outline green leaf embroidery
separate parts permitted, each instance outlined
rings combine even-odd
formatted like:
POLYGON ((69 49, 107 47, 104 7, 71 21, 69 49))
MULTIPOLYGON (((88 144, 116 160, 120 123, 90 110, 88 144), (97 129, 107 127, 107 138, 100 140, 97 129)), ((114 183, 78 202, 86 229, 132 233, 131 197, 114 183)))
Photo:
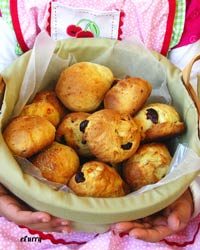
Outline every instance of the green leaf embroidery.
POLYGON ((90 27, 90 31, 97 37, 99 37, 100 33, 100 31, 98 25, 97 26, 94 22, 90 22, 90 26, 88 27, 90 27))
POLYGON ((89 30, 90 31, 97 37, 99 37, 100 33, 100 30, 97 24, 94 22, 88 19, 80 19, 77 23, 76 25, 78 26, 83 23, 85 23, 83 22, 87 23, 85 26, 84 30, 87 31, 89 30))

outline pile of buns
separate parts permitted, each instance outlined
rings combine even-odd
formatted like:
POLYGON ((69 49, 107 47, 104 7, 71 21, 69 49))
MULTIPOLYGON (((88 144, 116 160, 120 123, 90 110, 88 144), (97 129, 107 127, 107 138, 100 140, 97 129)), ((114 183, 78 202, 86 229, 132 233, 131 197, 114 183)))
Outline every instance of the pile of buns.
POLYGON ((67 185, 74 193, 80 196, 101 197, 116 197, 123 196, 146 185, 155 183, 167 174, 172 158, 166 145, 167 139, 179 135, 185 131, 185 125, 180 116, 173 106, 162 103, 156 103, 146 104, 152 90, 152 85, 147 81, 141 78, 128 76, 123 79, 116 79, 110 69, 106 66, 89 62, 78 62, 63 70, 56 84, 55 89, 40 91, 30 103, 26 104, 20 114, 9 122, 3 132, 3 136, 9 148, 14 155, 26 158, 38 168, 47 180, 67 185))

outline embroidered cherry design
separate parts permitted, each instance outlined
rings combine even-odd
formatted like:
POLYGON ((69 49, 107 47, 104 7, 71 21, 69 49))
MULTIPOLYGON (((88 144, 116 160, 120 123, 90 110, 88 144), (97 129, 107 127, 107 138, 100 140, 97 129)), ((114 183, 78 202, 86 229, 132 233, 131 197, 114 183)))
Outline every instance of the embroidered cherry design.
POLYGON ((79 38, 94 37, 94 36, 98 37, 100 33, 100 31, 98 25, 94 22, 88 19, 80 19, 76 25, 72 24, 67 27, 66 32, 68 35, 74 37, 79 38), (83 23, 86 23, 85 27, 83 30, 79 25, 83 23))
POLYGON ((81 31, 76 34, 76 38, 83 38, 90 37, 94 37, 94 34, 90 31, 81 31))
POLYGON ((80 26, 72 25, 74 24, 70 25, 69 25, 66 30, 66 33, 70 36, 75 37, 78 32, 82 31, 82 28, 80 26))

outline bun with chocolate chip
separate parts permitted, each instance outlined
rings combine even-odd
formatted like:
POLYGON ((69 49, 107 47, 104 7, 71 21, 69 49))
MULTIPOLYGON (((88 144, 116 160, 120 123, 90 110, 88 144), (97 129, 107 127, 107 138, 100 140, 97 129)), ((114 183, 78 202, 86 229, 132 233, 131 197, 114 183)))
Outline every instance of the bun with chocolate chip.
POLYGON ((82 165, 81 170, 74 175, 73 176, 70 180, 68 185, 71 190, 77 195, 79 196, 98 197, 104 198, 111 197, 118 197, 123 196, 125 195, 124 186, 124 182, 120 176, 115 169, 104 163, 99 161, 89 161, 82 165))
POLYGON ((131 188, 133 192, 134 191, 146 185, 155 183, 165 176, 169 169, 172 158, 165 144, 161 143, 151 143, 145 144, 140 146, 136 152, 136 153, 131 156, 123 165, 122 170, 123 174, 123 178, 131 188))
POLYGON ((87 142, 90 152, 98 159, 105 162, 116 163, 121 162, 125 160, 131 156, 137 149, 140 143, 140 133, 136 124, 131 116, 124 114, 122 114, 114 110, 108 109, 104 109, 95 112, 92 114, 84 121, 85 127, 83 135, 83 139, 87 142))
POLYGON ((184 122, 181 121, 181 118, 179 114, 175 109, 173 106, 167 104, 161 103, 153 103, 147 105, 140 110, 134 117, 134 121, 135 121, 140 131, 141 137, 141 141, 146 142, 156 140, 163 140, 180 134, 184 132, 185 130, 185 126, 184 122))
POLYGON ((91 155, 90 151, 86 142, 83 138, 84 126, 84 122, 90 114, 85 112, 73 112, 68 114, 63 118, 63 119, 59 125, 56 132, 56 140, 65 144, 73 148, 79 155, 84 156, 91 156, 91 155))

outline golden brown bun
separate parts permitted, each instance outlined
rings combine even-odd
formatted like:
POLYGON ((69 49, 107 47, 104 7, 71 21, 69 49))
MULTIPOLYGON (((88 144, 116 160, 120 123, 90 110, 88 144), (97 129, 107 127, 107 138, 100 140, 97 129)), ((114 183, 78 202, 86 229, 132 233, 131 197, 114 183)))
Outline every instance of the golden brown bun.
POLYGON ((13 119, 8 125, 3 132, 3 136, 8 146, 13 153, 14 154, 23 157, 29 157, 38 152, 53 142, 55 138, 55 128, 47 119, 37 116, 20 116, 13 119))
POLYGON ((158 143, 151 143, 145 144, 140 146, 135 154, 132 155, 124 164, 122 170, 124 179, 132 189, 132 190, 136 190, 146 185, 151 184, 158 182, 161 178, 165 176, 169 168, 170 163, 172 158, 167 148, 164 144, 158 143))
POLYGON ((91 156, 91 154, 87 145, 86 141, 82 139, 83 135, 82 128, 81 129, 80 124, 90 115, 89 113, 81 112, 73 112, 68 114, 67 114, 59 125, 56 132, 56 140, 65 144, 73 148, 79 155, 84 156, 91 156))
POLYGON ((58 112, 60 116, 60 119, 62 119, 66 113, 66 109, 65 108, 61 102, 57 97, 56 92, 53 90, 44 90, 39 92, 38 92, 35 96, 32 102, 46 102, 52 104, 58 112))
POLYGON ((35 115, 37 115, 45 118, 51 122, 56 128, 65 114, 65 110, 64 107, 61 102, 60 102, 56 96, 55 92, 50 90, 45 90, 47 91, 42 91, 37 94, 36 95, 32 103, 24 106, 23 110, 20 114, 20 116, 35 115))
POLYGON ((42 117, 46 119, 50 122, 56 127, 57 127, 60 122, 60 117, 59 113, 55 108, 54 106, 47 102, 36 102, 28 105, 25 105, 24 107, 19 115, 22 116, 38 116, 42 117))
POLYGON ((70 178, 78 171, 79 167, 80 164, 78 155, 76 153, 72 148, 54 141, 53 143, 31 159, 30 159, 33 164, 40 169, 41 173, 42 173, 43 177, 50 181, 56 182, 58 183, 67 184, 70 178))
POLYGON ((89 62, 81 62, 72 65, 64 70, 61 74, 59 79, 56 85, 56 91, 57 95, 62 102, 69 110, 73 111, 77 111, 90 112, 96 110, 103 100, 104 96, 107 91, 111 86, 114 79, 113 73, 111 71, 108 67, 101 65, 89 62))
POLYGON ((155 103, 147 105, 138 112, 134 117, 134 119, 140 130, 141 134, 141 141, 151 141, 160 139, 164 139, 183 133, 185 130, 185 126, 183 121, 182 123, 180 116, 173 106, 167 104, 159 103, 155 103))
POLYGON ((82 167, 81 171, 77 172, 78 173, 74 175, 69 182, 68 186, 73 192, 79 196, 100 197, 117 197, 124 196, 125 194, 123 187, 124 184, 122 179, 115 169, 106 164, 102 162, 96 161, 92 161, 85 163, 82 167))
POLYGON ((152 90, 152 87, 149 82, 143 79, 139 78, 132 77, 128 77, 126 78, 118 81, 106 94, 104 98, 104 107, 107 109, 113 109, 120 112, 125 114, 126 113, 132 115, 136 113, 145 103, 149 96, 152 90))
POLYGON ((92 154, 102 161, 107 162, 117 163, 123 161, 131 156, 137 149, 140 143, 140 133, 137 126, 134 121, 131 117, 127 115, 121 114, 115 110, 103 109, 104 110, 97 111, 92 114, 86 119, 84 132, 83 137, 87 142, 89 148, 92 154))

